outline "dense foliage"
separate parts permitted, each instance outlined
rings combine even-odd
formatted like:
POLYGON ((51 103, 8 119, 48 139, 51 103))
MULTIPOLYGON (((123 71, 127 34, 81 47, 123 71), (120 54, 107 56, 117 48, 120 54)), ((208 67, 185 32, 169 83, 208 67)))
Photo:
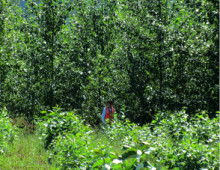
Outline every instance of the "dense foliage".
POLYGON ((219 101, 218 90, 219 73, 218 66, 219 43, 218 38, 219 26, 218 28, 219 4, 217 0, 182 1, 162 0, 157 1, 145 0, 136 1, 124 0, 117 1, 113 0, 104 0, 100 1, 92 0, 85 1, 81 0, 68 1, 52 0, 28 0, 25 4, 25 8, 21 9, 17 1, 11 0, 1 0, 0 6, 0 108, 8 107, 9 115, 24 114, 31 119, 42 110, 49 110, 56 106, 69 110, 77 109, 79 114, 90 124, 100 124, 100 116, 105 100, 111 98, 115 100, 116 109, 119 113, 124 105, 128 111, 126 117, 132 121, 144 124, 153 120, 155 115, 158 111, 176 111, 186 107, 189 115, 193 114, 200 110, 207 110, 209 116, 214 117, 217 110, 219 101))
POLYGON ((62 112, 59 108, 54 108, 52 112, 43 112, 44 116, 35 120, 35 131, 30 133, 27 125, 26 130, 19 124, 27 122, 17 122, 12 126, 11 119, 7 117, 7 111, 3 112, 0 123, 1 139, 0 147, 1 151, 0 158, 0 166, 6 169, 13 168, 37 168, 73 169, 144 169, 211 169, 215 170, 219 168, 219 114, 215 119, 210 119, 207 113, 201 112, 190 118, 184 110, 173 113, 158 113, 154 121, 141 127, 124 117, 120 120, 115 115, 115 123, 100 129, 86 125, 82 119, 76 115, 76 111, 68 112, 62 112), (15 130, 19 135, 15 137, 15 130), (15 146, 12 142, 16 139, 15 146), (15 152, 15 157, 11 154, 15 152))
POLYGON ((6 110, 5 110, 1 112, 0 117, 0 154, 2 154, 6 151, 9 146, 9 145, 13 144, 14 141, 16 137, 16 127, 15 129, 12 125, 11 119, 8 116, 6 110))
POLYGON ((49 162, 62 169, 72 168, 73 169, 100 169, 105 167, 107 169, 141 169, 145 168, 154 169, 162 169, 160 168, 171 169, 175 168, 184 169, 219 169, 218 153, 219 149, 219 117, 210 120, 206 112, 196 114, 196 116, 189 118, 185 111, 175 113, 157 114, 156 119, 150 124, 141 127, 127 120, 120 120, 116 119, 116 123, 106 127, 100 131, 84 125, 82 121, 72 112, 64 113, 56 110, 44 116, 44 120, 39 121, 42 133, 42 140, 48 147, 48 136, 52 136, 54 140, 51 140, 49 145, 52 150, 49 158, 49 162), (71 120, 73 123, 68 125, 68 115, 71 115, 71 120))
POLYGON ((39 119, 38 122, 39 130, 42 135, 43 138, 42 138, 45 143, 45 147, 48 148, 55 138, 59 135, 64 135, 68 133, 70 133, 73 135, 77 134, 78 132, 83 130, 85 128, 86 131, 87 127, 83 125, 83 120, 78 117, 73 113, 75 112, 61 112, 60 114, 60 109, 55 108, 53 112, 47 114, 47 113, 43 111, 42 113, 43 113, 46 115, 39 119))
POLYGON ((62 0, 26 0, 24 9, 19 6, 19 0, 0 0, 0 134, 0 168, 7 169, 27 168, 34 169, 149 169, 219 169, 219 114, 219 94, 219 6, 219 2, 215 0, 195 0, 191 1, 175 0, 116 0, 74 0, 70 1, 62 0), (115 100, 115 123, 102 128, 100 116, 106 100, 115 100))

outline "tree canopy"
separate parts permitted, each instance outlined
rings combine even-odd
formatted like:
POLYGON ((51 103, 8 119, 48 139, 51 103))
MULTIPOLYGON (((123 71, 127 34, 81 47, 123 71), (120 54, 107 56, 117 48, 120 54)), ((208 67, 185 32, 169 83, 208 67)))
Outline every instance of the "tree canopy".
POLYGON ((28 0, 25 4, 25 9, 21 9, 17 0, 1 0, 0 6, 0 108, 6 107, 11 115, 24 114, 30 118, 44 110, 48 110, 58 106, 66 110, 75 110, 91 124, 97 124, 101 121, 100 116, 106 100, 111 99, 115 100, 116 109, 119 113, 126 108, 126 117, 133 121, 142 124, 152 121, 156 113, 160 111, 173 111, 180 110, 185 107, 189 116, 199 111, 206 110, 210 116, 214 117, 219 105, 219 56, 219 4, 217 0, 195 0, 191 1, 175 0, 160 0, 156 1, 148 0, 133 1, 129 0, 104 0, 100 1, 94 0, 75 0, 71 1, 61 0, 28 0))

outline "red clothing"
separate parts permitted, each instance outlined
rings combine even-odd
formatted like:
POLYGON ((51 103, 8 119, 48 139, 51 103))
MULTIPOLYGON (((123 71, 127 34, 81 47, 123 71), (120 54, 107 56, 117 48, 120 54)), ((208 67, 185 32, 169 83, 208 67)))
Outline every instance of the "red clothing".
POLYGON ((111 108, 111 113, 110 110, 107 106, 106 108, 106 112, 105 119, 110 119, 109 123, 111 123, 112 119, 113 121, 114 115, 114 108, 111 108))

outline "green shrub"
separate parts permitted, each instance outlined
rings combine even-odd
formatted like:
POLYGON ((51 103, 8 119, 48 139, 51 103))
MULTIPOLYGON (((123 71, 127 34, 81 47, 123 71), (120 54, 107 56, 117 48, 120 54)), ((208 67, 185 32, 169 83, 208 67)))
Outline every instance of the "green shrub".
POLYGON ((13 126, 11 122, 11 120, 7 115, 6 109, 4 109, 1 114, 0 117, 0 154, 4 153, 12 142, 13 142, 16 136, 16 132, 14 127, 13 126))
POLYGON ((44 143, 45 144, 45 148, 48 148, 56 137, 59 135, 64 136, 69 133, 70 133, 74 135, 78 133, 81 129, 83 125, 83 121, 80 117, 75 115, 74 111, 72 112, 60 112, 62 111, 58 108, 54 108, 54 110, 49 113, 45 112, 47 111, 42 111, 42 113, 46 115, 37 121, 38 127, 39 125, 39 130, 42 135, 42 140, 44 143))
POLYGON ((68 133, 65 135, 60 135, 52 142, 53 148, 53 153, 50 158, 54 164, 62 169, 66 169, 70 168, 77 169, 81 169, 85 168, 92 169, 100 169, 104 168, 107 169, 111 168, 116 169, 125 169, 123 168, 131 169, 135 168, 140 169, 144 166, 145 167, 153 167, 150 162, 145 159, 146 154, 142 154, 139 147, 143 150, 152 149, 149 145, 145 144, 140 145, 139 137, 142 135, 150 132, 149 128, 144 127, 142 128, 135 124, 131 123, 127 120, 125 122, 121 121, 121 122, 116 119, 116 123, 110 125, 106 125, 104 131, 101 132, 99 131, 94 132, 90 129, 80 124, 81 128, 76 134, 68 133), (130 146, 127 145, 130 144, 130 146))
POLYGON ((115 123, 110 125, 106 125, 103 131, 97 130, 93 131, 89 126, 84 125, 82 120, 72 112, 60 112, 55 110, 51 113, 47 114, 39 124, 43 134, 43 138, 47 146, 52 146, 52 153, 50 159, 57 167, 65 169, 71 168, 76 169, 126 169, 171 169, 175 168, 184 169, 219 169, 218 161, 219 139, 218 140, 219 128, 218 117, 214 119, 210 119, 204 111, 189 119, 185 111, 175 113, 168 113, 158 114, 154 121, 152 122, 151 127, 147 124, 141 127, 136 124, 132 123, 128 120, 119 120, 115 116, 115 123))
POLYGON ((177 113, 169 114, 171 113, 158 115, 156 119, 158 121, 153 121, 154 125, 153 133, 156 137, 154 143, 157 143, 157 154, 162 164, 168 165, 170 169, 171 168, 178 167, 181 169, 197 169, 201 168, 214 169, 219 167, 218 160, 219 141, 218 137, 219 131, 219 117, 211 120, 205 112, 200 113, 195 116, 191 118, 187 118, 185 111, 182 111, 177 113))
POLYGON ((96 147, 96 143, 91 142, 95 139, 91 140, 89 138, 89 132, 88 132, 84 134, 79 132, 80 133, 74 134, 76 135, 71 134, 64 136, 58 136, 57 141, 53 143, 54 147, 53 152, 54 154, 50 156, 56 166, 61 167, 64 169, 69 168, 75 168, 84 167, 92 164, 93 160, 93 154, 92 150, 96 147))

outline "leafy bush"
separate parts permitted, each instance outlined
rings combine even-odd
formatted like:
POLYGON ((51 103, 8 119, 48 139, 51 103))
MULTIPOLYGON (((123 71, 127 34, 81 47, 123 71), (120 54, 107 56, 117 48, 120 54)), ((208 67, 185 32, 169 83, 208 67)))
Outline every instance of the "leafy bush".
MULTIPOLYGON (((51 157, 53 161, 58 167, 62 167, 64 169, 70 168, 83 169, 103 169, 101 168, 110 169, 108 168, 119 169, 141 167, 140 163, 140 158, 142 153, 135 147, 130 147, 126 148, 126 146, 120 145, 123 143, 118 140, 122 138, 114 136, 115 143, 112 139, 112 134, 107 134, 107 131, 111 132, 108 128, 104 133, 97 136, 93 131, 78 132, 76 135, 70 134, 66 136, 59 136, 54 144, 54 148, 53 150, 54 154, 51 157)), ((152 166, 151 164, 142 158, 141 161, 145 162, 146 167, 152 166)))
POLYGON ((93 137, 92 141, 89 136, 89 132, 88 132, 84 134, 79 132, 80 133, 74 134, 76 135, 71 134, 64 136, 59 135, 56 141, 56 142, 53 143, 54 147, 53 151, 54 153, 51 157, 53 161, 56 166, 59 166, 65 169, 68 168, 77 168, 87 166, 91 164, 94 160, 93 159, 92 160, 93 156, 92 150, 96 147, 96 143, 92 143, 93 140, 95 140, 93 137))
POLYGON ((159 158, 163 164, 167 165, 171 168, 178 167, 182 169, 195 169, 204 168, 213 169, 219 167, 218 160, 218 154, 219 146, 218 144, 219 140, 217 135, 219 134, 219 117, 212 119, 211 120, 205 112, 197 114, 195 117, 189 118, 185 112, 186 111, 182 111, 177 113, 171 114, 158 114, 156 119, 157 120, 153 121, 154 125, 153 134, 157 136, 155 142, 157 145, 159 158))
POLYGON ((48 148, 56 137, 59 135, 63 136, 69 133, 76 135, 83 127, 89 128, 83 125, 83 120, 79 118, 81 117, 75 115, 74 111, 72 112, 61 112, 61 109, 57 108, 53 108, 55 109, 49 113, 45 112, 47 111, 42 111, 41 113, 46 115, 44 116, 38 120, 37 125, 38 123, 40 133, 42 134, 42 139, 44 142, 46 148, 48 148))
POLYGON ((16 132, 14 127, 13 126, 11 122, 11 120, 7 115, 7 113, 5 109, 4 109, 1 114, 0 117, 0 154, 4 153, 8 147, 9 145, 9 144, 13 142, 16 136, 16 132))
POLYGON ((55 110, 47 115, 39 124, 43 133, 43 138, 48 146, 52 146, 52 153, 50 159, 57 167, 65 169, 71 168, 84 169, 102 169, 100 168, 111 169, 159 169, 163 168, 168 169, 178 168, 183 169, 198 169, 202 168, 211 169, 215 169, 219 168, 218 161, 219 140, 217 136, 219 132, 218 125, 218 117, 214 119, 210 119, 205 112, 200 113, 190 119, 185 112, 169 113, 157 114, 155 121, 152 122, 151 127, 147 124, 142 127, 130 122, 128 119, 119 121, 116 116, 114 124, 108 125, 102 131, 98 130, 93 130, 88 126, 84 125, 82 120, 72 112, 60 112, 55 110))

